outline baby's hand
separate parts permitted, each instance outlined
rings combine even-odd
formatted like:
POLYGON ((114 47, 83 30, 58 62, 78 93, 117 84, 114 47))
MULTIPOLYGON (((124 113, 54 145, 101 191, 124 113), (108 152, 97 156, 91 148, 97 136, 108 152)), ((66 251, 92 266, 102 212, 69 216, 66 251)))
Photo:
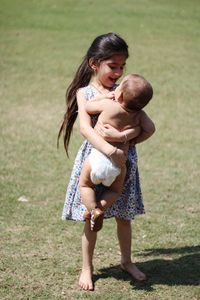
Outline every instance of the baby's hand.
POLYGON ((105 98, 106 98, 110 99, 115 100, 115 93, 113 90, 112 92, 108 92, 105 96, 105 98))

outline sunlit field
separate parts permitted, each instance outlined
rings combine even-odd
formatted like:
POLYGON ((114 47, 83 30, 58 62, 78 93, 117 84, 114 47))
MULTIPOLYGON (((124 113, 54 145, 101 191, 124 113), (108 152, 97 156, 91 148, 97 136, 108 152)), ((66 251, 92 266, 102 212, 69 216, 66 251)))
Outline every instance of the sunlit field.
POLYGON ((200 4, 198 0, 184 1, 140 0, 110 1, 28 0, 0 0, 0 88, 1 110, 0 126, 1 132, 0 154, 1 178, 1 207, 0 211, 1 231, 0 299, 65 299, 69 300, 84 299, 188 300, 200 299, 199 285, 200 281, 199 213, 200 177, 200 67, 200 4), (132 223, 133 235, 133 244, 132 253, 138 267, 148 275, 148 281, 144 286, 132 281, 130 277, 119 268, 120 254, 116 234, 115 219, 105 220, 103 229, 99 234, 94 257, 94 292, 83 292, 78 289, 77 283, 81 266, 81 237, 83 226, 82 222, 61 221, 60 217, 73 161, 82 140, 76 123, 70 147, 70 159, 66 157, 61 140, 58 151, 56 145, 58 132, 65 109, 65 91, 73 77, 75 71, 91 42, 97 35, 113 31, 118 33, 128 42, 130 54, 125 73, 139 73, 148 79, 154 87, 154 97, 146 110, 156 124, 156 134, 148 141, 138 146, 139 168, 146 211, 145 215, 137 217, 132 223))

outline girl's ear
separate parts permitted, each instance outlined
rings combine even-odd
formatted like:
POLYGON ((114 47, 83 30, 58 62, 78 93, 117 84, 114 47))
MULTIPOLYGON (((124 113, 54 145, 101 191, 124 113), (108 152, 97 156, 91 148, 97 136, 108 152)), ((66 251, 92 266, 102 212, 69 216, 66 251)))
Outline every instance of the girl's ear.
POLYGON ((90 58, 89 61, 89 65, 91 69, 95 72, 97 69, 97 62, 92 58, 90 58))

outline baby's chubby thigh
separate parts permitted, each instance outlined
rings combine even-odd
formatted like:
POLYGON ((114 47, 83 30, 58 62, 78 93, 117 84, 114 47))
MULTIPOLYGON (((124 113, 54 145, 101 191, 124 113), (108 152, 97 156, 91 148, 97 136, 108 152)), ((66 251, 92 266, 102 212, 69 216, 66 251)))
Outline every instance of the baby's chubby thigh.
POLYGON ((126 170, 126 165, 125 165, 121 167, 121 171, 120 173, 110 187, 110 189, 119 194, 119 195, 121 194, 123 189, 124 183, 125 178, 127 169, 126 170))
POLYGON ((92 182, 90 177, 91 167, 89 160, 90 159, 86 159, 84 163, 83 164, 82 170, 80 176, 80 182, 79 180, 80 187, 84 187, 85 186, 90 187, 94 187, 94 184, 92 182))

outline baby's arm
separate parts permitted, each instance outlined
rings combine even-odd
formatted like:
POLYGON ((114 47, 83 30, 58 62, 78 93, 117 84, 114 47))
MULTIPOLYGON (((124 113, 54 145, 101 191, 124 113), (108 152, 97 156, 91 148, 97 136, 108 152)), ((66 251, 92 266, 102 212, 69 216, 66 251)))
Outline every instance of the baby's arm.
POLYGON ((152 136, 155 131, 155 126, 153 122, 149 117, 144 111, 141 111, 140 114, 140 121, 141 133, 131 141, 133 142, 131 143, 135 144, 140 143, 146 140, 152 136))
POLYGON ((89 102, 92 101, 99 101, 105 99, 112 99, 113 101, 114 97, 114 92, 109 92, 106 94, 99 94, 94 96, 89 102))
POLYGON ((91 101, 87 101, 85 105, 85 109, 88 114, 92 115, 96 114, 100 114, 105 108, 106 110, 106 108, 109 103, 108 104, 109 99, 104 99, 106 98, 99 100, 96 101, 92 99, 91 101))
MULTIPOLYGON (((127 158, 125 154, 122 150, 118 149, 117 149, 102 138, 92 127, 90 115, 87 113, 86 109, 86 105, 87 103, 91 103, 94 101, 86 101, 86 100, 81 89, 77 92, 77 94, 78 112, 80 125, 80 131, 81 133, 95 148, 114 160, 116 164, 120 165, 124 164, 127 158)), ((105 100, 108 101, 110 100, 105 100)))

